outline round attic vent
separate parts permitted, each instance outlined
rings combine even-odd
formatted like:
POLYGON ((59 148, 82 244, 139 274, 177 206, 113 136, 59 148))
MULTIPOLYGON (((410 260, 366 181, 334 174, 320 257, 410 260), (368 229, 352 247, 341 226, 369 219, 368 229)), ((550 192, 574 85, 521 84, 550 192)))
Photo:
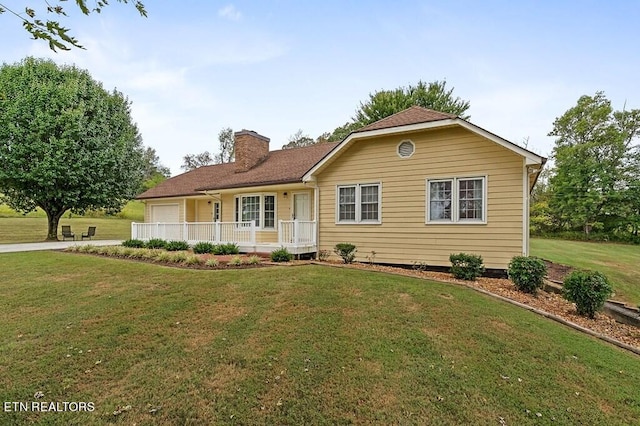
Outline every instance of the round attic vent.
POLYGON ((408 140, 403 140, 398 146, 397 151, 398 155, 402 158, 408 158, 412 156, 414 152, 415 148, 414 144, 412 141, 408 140))

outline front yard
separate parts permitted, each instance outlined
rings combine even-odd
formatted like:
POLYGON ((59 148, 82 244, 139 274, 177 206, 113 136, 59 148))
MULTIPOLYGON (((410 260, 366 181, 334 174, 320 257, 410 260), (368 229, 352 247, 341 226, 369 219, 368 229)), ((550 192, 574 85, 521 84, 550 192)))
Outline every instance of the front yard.
POLYGON ((95 412, 42 413, 7 411, 0 412, 0 424, 83 424, 226 424, 419 423, 448 424, 624 424, 640 416, 640 364, 637 356, 510 305, 457 286, 371 272, 318 266, 279 267, 224 271, 187 270, 122 260, 53 252, 0 254, 4 318, 0 325, 0 396, 3 401, 33 401, 37 391, 45 395, 37 401, 83 401, 95 404, 95 412))

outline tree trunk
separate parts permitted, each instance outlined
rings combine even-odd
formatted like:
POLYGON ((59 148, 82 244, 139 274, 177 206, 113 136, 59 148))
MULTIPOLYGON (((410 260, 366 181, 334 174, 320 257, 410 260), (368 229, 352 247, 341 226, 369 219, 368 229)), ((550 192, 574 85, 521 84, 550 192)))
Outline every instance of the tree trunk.
POLYGON ((46 211, 48 222, 48 231, 46 241, 58 241, 58 235, 57 237, 58 227, 59 221, 63 214, 64 214, 64 210, 58 212, 54 212, 46 211))

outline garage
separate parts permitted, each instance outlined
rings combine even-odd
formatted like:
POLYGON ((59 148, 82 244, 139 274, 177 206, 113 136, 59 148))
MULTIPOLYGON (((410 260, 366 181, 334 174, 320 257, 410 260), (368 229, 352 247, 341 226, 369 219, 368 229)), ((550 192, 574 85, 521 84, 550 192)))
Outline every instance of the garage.
POLYGON ((165 204, 163 205, 151 205, 151 222, 170 223, 179 223, 179 204, 165 204))

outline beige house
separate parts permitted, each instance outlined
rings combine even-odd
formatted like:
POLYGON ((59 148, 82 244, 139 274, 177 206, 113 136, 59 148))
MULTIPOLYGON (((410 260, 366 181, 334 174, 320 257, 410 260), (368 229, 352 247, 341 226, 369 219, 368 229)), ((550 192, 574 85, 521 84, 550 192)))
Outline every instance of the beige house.
POLYGON ((359 261, 375 253, 375 262, 395 264, 422 262, 434 266, 448 266, 450 253, 466 252, 482 255, 488 268, 505 269, 512 256, 529 254, 529 195, 546 159, 455 116, 417 107, 412 107, 351 133, 341 143, 325 143, 303 148, 269 151, 269 139, 252 131, 236 132, 235 163, 206 166, 169 179, 139 196, 145 203, 145 223, 132 223, 132 238, 147 239, 155 237, 190 241, 235 242, 245 252, 267 252, 283 246, 295 254, 314 253, 324 249, 331 252, 336 243, 347 242, 357 245, 359 261))

